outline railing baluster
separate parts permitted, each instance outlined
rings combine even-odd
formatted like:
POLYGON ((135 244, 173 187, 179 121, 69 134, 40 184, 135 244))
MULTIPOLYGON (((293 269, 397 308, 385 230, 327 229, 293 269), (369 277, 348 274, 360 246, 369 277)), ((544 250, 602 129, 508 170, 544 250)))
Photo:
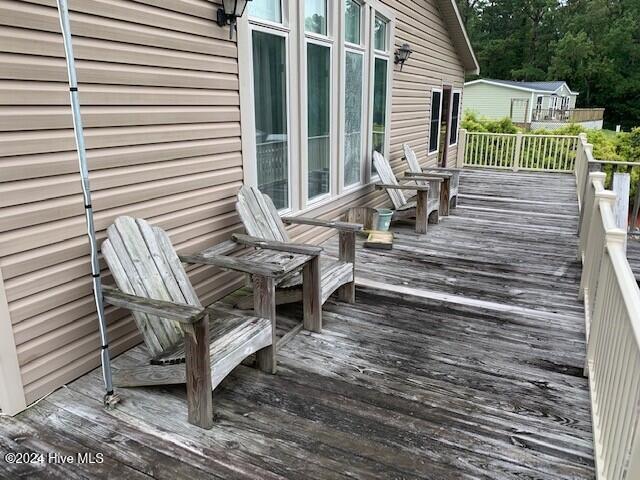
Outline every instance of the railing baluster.
POLYGON ((581 287, 585 294, 585 311, 589 320, 587 327, 587 370, 590 380, 593 417, 594 444, 596 449, 598 478, 609 480, 640 478, 640 291, 627 261, 625 248, 626 232, 617 227, 614 214, 615 193, 604 190, 605 173, 588 173, 588 162, 593 158, 585 135, 577 139, 561 139, 562 164, 553 167, 567 170, 574 167, 580 199, 580 254, 583 264, 581 287))

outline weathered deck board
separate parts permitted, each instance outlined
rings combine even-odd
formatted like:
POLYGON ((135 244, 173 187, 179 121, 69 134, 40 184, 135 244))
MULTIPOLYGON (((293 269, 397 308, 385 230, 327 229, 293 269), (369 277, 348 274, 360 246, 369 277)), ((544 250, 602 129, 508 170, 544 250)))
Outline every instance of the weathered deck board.
MULTIPOLYGON (((105 412, 101 407, 102 386, 99 370, 85 376, 15 418, 0 418, 0 449, 103 452, 105 464, 76 468, 68 475, 60 465, 27 469, 0 463, 0 477, 101 478, 109 471, 117 478, 383 479, 594 479, 589 398, 586 379, 582 377, 584 342, 582 307, 576 296, 581 268, 575 260, 577 212, 573 181, 570 175, 526 174, 465 171, 461 180, 459 207, 423 236, 416 235, 411 224, 394 226, 396 237, 393 251, 358 249, 357 304, 348 304, 332 299, 325 304, 323 333, 301 332, 279 350, 279 373, 273 377, 246 365, 238 367, 214 392, 215 426, 208 432, 187 424, 184 387, 121 389, 124 401, 115 411, 105 412)), ((300 305, 285 308, 278 335, 283 335, 301 319, 300 305)), ((134 364, 147 355, 140 346, 115 359, 115 366, 134 364)), ((326 245, 329 254, 338 254, 335 238, 326 245)))
POLYGON ((632 270, 635 276, 638 283, 640 284, 640 240, 629 238, 627 246, 627 256, 632 270))

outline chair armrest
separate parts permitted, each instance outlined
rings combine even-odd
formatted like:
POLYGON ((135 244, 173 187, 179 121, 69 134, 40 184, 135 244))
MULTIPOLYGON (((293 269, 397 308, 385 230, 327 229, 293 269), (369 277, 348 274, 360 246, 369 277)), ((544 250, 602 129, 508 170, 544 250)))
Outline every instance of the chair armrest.
POLYGON ((351 223, 339 221, 326 221, 305 217, 283 217, 282 222, 289 224, 295 224, 308 225, 334 229, 342 231, 351 231, 355 232, 360 231, 364 228, 362 224, 351 223))
POLYGON ((103 297, 106 302, 117 307, 126 308, 126 309, 176 321, 182 324, 191 325, 202 319, 206 314, 206 309, 192 306, 165 301, 151 299, 125 293, 114 287, 103 285, 103 297))
POLYGON ((412 178, 416 178, 420 180, 425 180, 434 181, 452 178, 454 173, 449 173, 445 172, 441 173, 435 172, 423 172, 419 173, 406 171, 408 172, 404 172, 404 177, 412 178))
POLYGON ((389 190, 387 189, 418 191, 427 191, 431 188, 427 185, 396 185, 380 184, 376 184, 375 187, 377 189, 384 189, 389 190))
POLYGON ((278 277, 287 272, 283 267, 279 266, 260 264, 244 259, 202 252, 195 255, 180 255, 179 257, 182 262, 190 264, 209 265, 224 269, 261 276, 270 277, 278 277))
POLYGON ((311 256, 319 256, 323 251, 323 247, 294 243, 289 243, 267 240, 242 234, 233 234, 232 238, 237 244, 270 250, 286 252, 295 254, 299 254, 311 256))

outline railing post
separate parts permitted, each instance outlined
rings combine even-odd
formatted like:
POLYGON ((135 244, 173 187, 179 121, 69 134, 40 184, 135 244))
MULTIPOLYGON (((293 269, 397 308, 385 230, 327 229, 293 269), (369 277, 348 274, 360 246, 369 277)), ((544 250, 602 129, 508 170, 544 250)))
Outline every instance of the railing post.
POLYGON ((464 166, 467 133, 466 129, 460 129, 457 150, 456 167, 462 169, 464 166))
POLYGON ((513 165, 513 171, 516 172, 519 170, 520 161, 521 157, 523 140, 523 134, 519 132, 516 136, 516 144, 514 152, 513 165))
POLYGON ((587 292, 590 300, 585 306, 587 316, 590 320, 592 312, 589 309, 589 305, 592 305, 594 291, 590 291, 591 287, 597 288, 597 283, 593 280, 599 277, 600 263, 605 244, 605 238, 601 236, 598 239, 598 227, 601 227, 602 223, 599 219, 601 214, 602 202, 609 202, 611 208, 613 208, 616 198, 615 194, 610 191, 603 190, 595 193, 593 207, 591 212, 588 230, 585 230, 583 238, 581 235, 581 245, 584 245, 584 263, 579 290, 579 298, 584 299, 587 292), (594 271, 595 267, 599 270, 594 271))
MULTIPOLYGON (((614 208, 614 213, 616 226, 626 232, 628 231, 629 204, 630 188, 631 179, 629 173, 621 173, 615 172, 613 178, 612 189, 617 196, 616 202, 614 208)), ((626 252, 626 241, 624 247, 626 252)))
POLYGON ((584 201, 578 228, 579 241, 578 260, 582 261, 585 252, 587 239, 591 223, 596 200, 596 192, 595 183, 598 182, 604 184, 606 174, 599 172, 595 172, 593 173, 587 173, 588 177, 586 183, 585 193, 583 196, 584 201))

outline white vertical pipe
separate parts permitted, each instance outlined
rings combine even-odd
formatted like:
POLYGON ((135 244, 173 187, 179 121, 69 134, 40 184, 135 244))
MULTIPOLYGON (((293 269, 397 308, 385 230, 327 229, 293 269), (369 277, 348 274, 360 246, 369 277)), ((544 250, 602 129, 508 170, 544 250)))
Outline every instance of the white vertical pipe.
POLYGON ((105 320, 100 271, 91 200, 91 193, 89 180, 82 122, 78 92, 78 88, 67 2, 66 0, 57 0, 58 10, 65 51, 68 74, 73 123, 84 202, 88 238, 89 237, 92 279, 95 303, 98 315, 101 343, 101 356, 104 382, 106 392, 105 403, 108 397, 113 396, 113 391, 106 321, 105 320))

